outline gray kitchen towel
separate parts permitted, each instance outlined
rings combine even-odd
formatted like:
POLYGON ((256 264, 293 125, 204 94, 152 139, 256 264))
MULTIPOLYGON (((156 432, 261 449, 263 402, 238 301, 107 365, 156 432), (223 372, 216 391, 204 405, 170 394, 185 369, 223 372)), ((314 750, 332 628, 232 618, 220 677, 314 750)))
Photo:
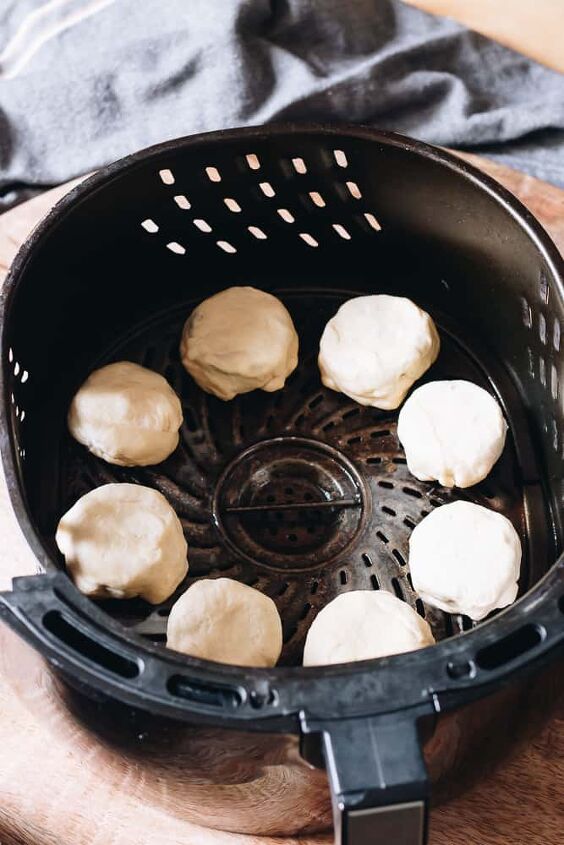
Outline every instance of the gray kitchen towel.
POLYGON ((564 77, 443 18, 433 17, 394 0, 0 0, 0 208, 5 208, 39 187, 61 182, 156 142, 199 131, 278 120, 351 121, 397 130, 437 144, 480 150, 542 178, 564 186, 564 77))

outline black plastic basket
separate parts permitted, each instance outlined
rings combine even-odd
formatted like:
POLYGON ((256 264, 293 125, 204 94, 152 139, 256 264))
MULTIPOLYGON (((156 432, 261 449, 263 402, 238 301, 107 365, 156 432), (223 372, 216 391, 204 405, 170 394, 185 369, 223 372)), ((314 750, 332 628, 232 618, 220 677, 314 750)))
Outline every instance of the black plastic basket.
POLYGON ((0 595, 0 612, 77 688, 158 716, 221 728, 301 734, 304 755, 315 762, 322 749, 332 788, 338 840, 361 843, 378 834, 409 844, 423 840, 427 784, 416 728, 420 718, 470 702, 555 655, 564 642, 563 475, 564 371, 561 348, 564 307, 563 263, 550 239, 527 210, 495 182, 450 154, 404 137, 362 128, 274 126, 192 136, 147 149, 101 171, 68 194, 35 230, 15 260, 5 286, 2 305, 2 456, 14 510, 44 575, 15 579, 13 591, 0 595), (79 594, 67 577, 53 538, 60 515, 86 490, 109 481, 136 481, 161 489, 181 516, 190 549, 190 577, 228 575, 257 587, 276 599, 284 621, 283 665, 266 671, 223 666, 180 655, 162 648, 170 600, 157 609, 139 601, 93 603, 79 594), (363 407, 322 387, 316 364, 316 349, 324 323, 348 296, 378 292, 405 294, 432 313, 441 331, 442 352, 426 379, 465 377, 494 392, 511 426, 505 453, 486 482, 466 491, 448 490, 411 478, 396 433, 397 414, 363 407), (406 561, 410 530, 434 507, 462 496, 507 514, 522 537, 524 554, 519 601, 479 626, 423 605, 413 590, 406 561), (289 308, 300 335, 300 364, 282 392, 249 394, 226 404, 202 393, 183 370, 177 352, 182 323, 195 303, 233 284, 249 284, 277 293, 289 308), (95 458, 70 439, 64 422, 70 398, 91 368, 119 359, 135 360, 164 374, 182 397, 185 417, 179 449, 161 466, 136 469, 113 467, 95 458), (360 589, 389 589, 428 619, 440 643, 424 650, 374 661, 308 669, 299 667, 305 634, 317 610, 341 591, 360 589), (322 504, 336 492, 350 504, 340 509, 322 504), (258 470, 269 484, 255 484, 258 470))

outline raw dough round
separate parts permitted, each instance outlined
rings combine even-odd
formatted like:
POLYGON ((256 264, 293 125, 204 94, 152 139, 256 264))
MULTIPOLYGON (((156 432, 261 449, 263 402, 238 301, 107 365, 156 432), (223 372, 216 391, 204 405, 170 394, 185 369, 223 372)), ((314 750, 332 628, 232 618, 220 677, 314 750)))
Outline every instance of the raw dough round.
POLYGON ((405 450, 408 468, 415 477, 425 481, 438 480, 442 486, 464 488, 478 483, 487 476, 503 451, 507 430, 507 425, 497 401, 484 389, 468 381, 456 380, 431 382, 416 389, 400 411, 397 430, 398 437, 405 450))
POLYGON ((154 604, 162 602, 172 594, 188 571, 187 546, 180 521, 164 496, 154 489, 135 484, 111 483, 97 488, 82 496, 60 520, 56 535, 56 542, 65 559, 67 568, 79 590, 87 595, 97 597, 128 598, 139 596, 154 604))
POLYGON ((167 646, 185 654, 222 663, 242 666, 271 667, 276 664, 282 650, 282 624, 275 603, 267 596, 253 588, 228 578, 198 580, 173 604, 168 621, 167 634, 167 646))
POLYGON ((143 466, 156 464, 164 460, 175 450, 179 440, 178 430, 182 423, 182 408, 177 395, 161 375, 132 362, 123 361, 105 366, 93 372, 87 379, 73 398, 68 415, 68 426, 73 437, 85 446, 94 454, 110 463, 122 466, 143 466))
POLYGON ((190 315, 184 326, 179 352, 184 366, 202 389, 224 400, 230 400, 236 395, 259 389, 271 392, 282 388, 288 375, 296 368, 298 359, 298 337, 289 313, 283 304, 273 295, 251 287, 232 287, 204 300, 190 315))
POLYGON ((521 557, 521 545, 519 537, 511 522, 503 515, 473 503, 459 501, 436 508, 413 530, 410 540, 409 566, 414 587, 424 601, 449 613, 465 614, 474 620, 481 620, 493 610, 511 604, 517 596, 521 557))
POLYGON ((321 610, 313 622, 308 632, 305 645, 303 662, 305 666, 324 665, 371 659, 409 651, 431 645, 435 642, 429 624, 407 604, 386 591, 358 590, 340 594, 321 610))
POLYGON ((354 298, 344 303, 325 327, 321 340, 318 362, 323 383, 329 388, 344 393, 361 404, 388 410, 397 408, 414 382, 428 369, 438 356, 440 345, 438 333, 430 316, 407 298, 385 295, 373 295, 354 298))

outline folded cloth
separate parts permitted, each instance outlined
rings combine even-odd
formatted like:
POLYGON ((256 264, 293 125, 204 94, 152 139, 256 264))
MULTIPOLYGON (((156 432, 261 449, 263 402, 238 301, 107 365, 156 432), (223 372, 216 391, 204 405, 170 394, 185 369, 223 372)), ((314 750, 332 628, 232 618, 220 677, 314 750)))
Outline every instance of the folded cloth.
POLYGON ((564 77, 445 18, 434 17, 394 0, 135 0, 4 0, 0 8, 0 207, 7 207, 35 188, 64 181, 155 142, 200 131, 279 120, 360 122, 413 135, 433 143, 483 151, 541 178, 564 185, 564 77))

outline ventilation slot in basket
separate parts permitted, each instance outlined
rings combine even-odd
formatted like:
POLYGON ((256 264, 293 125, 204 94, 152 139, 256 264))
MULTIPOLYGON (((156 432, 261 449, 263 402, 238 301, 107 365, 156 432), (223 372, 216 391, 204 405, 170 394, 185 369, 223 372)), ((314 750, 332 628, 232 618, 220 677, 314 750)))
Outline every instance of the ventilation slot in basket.
POLYGON ((480 650, 476 657, 476 662, 480 668, 492 670, 498 668, 516 659, 537 646, 544 640, 546 633, 544 629, 534 624, 528 624, 495 643, 480 650))
POLYGON ((51 610, 43 618, 43 625, 54 636, 73 650, 92 662, 113 673, 125 678, 131 679, 136 677, 141 673, 139 664, 107 648, 86 635, 67 622, 59 610, 51 610))
POLYGON ((206 685, 179 675, 174 675, 168 680, 167 689, 171 695, 205 706, 219 708, 234 709, 242 705, 243 697, 240 691, 234 688, 212 685, 206 685))

